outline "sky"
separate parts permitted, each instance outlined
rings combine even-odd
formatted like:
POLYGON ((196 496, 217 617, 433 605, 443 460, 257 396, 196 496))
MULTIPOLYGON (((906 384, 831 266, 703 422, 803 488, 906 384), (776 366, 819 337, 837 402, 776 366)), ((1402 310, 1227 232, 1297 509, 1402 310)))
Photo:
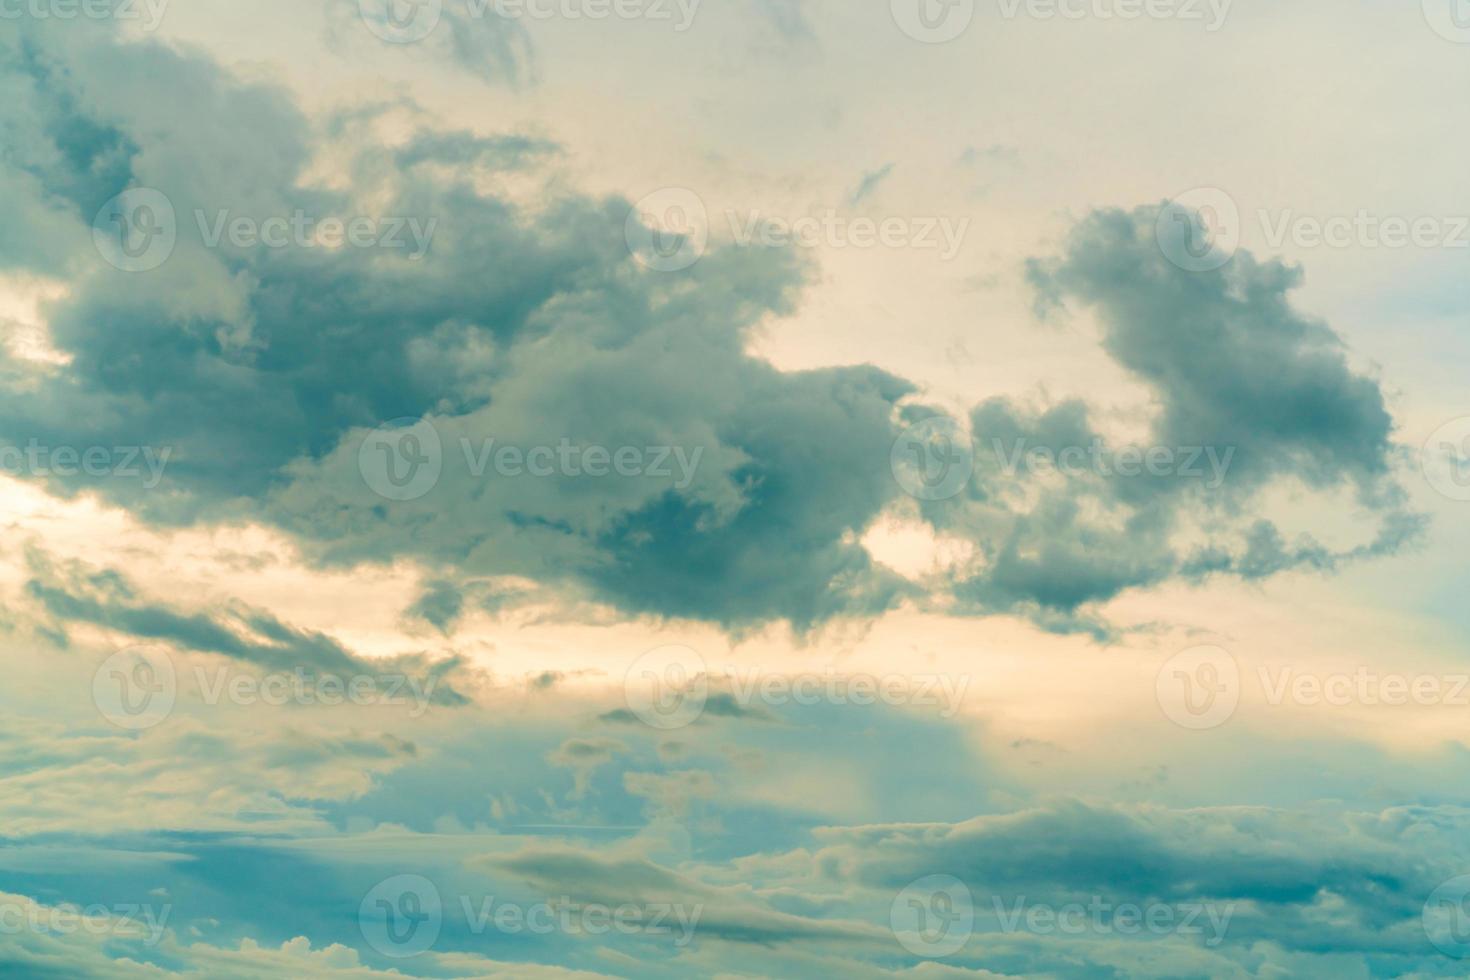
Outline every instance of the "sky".
POLYGON ((1470 969, 1470 613, 1470 403, 1461 374, 1470 357, 1470 197, 1464 179, 1470 9, 1462 0, 889 0, 0 0, 0 616, 8 683, 0 686, 0 974, 24 978, 1116 978, 1461 977, 1470 969))

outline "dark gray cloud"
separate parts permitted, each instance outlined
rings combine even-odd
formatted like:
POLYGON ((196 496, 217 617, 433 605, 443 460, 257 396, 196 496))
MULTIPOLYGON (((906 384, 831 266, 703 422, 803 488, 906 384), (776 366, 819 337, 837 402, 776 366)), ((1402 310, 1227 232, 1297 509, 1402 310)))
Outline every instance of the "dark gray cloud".
MULTIPOLYGON (((783 619, 803 631, 836 617, 872 615, 925 591, 870 560, 860 535, 902 496, 888 464, 914 386, 871 365, 784 373, 746 352, 752 326, 791 310, 809 270, 790 251, 717 247, 680 273, 653 272, 634 261, 624 234, 630 202, 568 194, 551 175, 533 208, 486 191, 485 175, 547 176, 558 149, 540 137, 438 131, 425 122, 399 146, 382 145, 373 121, 408 104, 359 107, 313 123, 279 89, 237 81, 200 56, 147 43, 117 44, 100 28, 61 32, 26 21, 0 41, 0 85, 21 97, 0 107, 0 121, 26 137, 0 168, 9 189, 0 258, 8 268, 66 275, 70 290, 45 311, 64 366, 0 357, 0 438, 19 445, 141 447, 170 454, 158 487, 111 476, 39 474, 57 493, 98 492, 157 523, 261 519, 293 533, 311 559, 331 564, 419 559, 437 582, 409 613, 449 632, 487 579, 526 579, 565 602, 593 600, 628 614, 701 619, 737 629, 783 619), (404 249, 206 244, 221 215, 259 220, 295 214, 413 220, 432 232, 419 259, 404 249), (107 199, 135 184, 162 190, 178 214, 179 242, 166 263, 146 274, 117 271, 99 261, 88 225, 107 199), (386 420, 425 418, 441 439, 443 472, 430 492, 412 501, 387 500, 369 487, 358 464, 363 440, 386 420), (472 472, 485 447, 555 447, 562 444, 675 452, 684 469, 633 477, 472 472), (308 177, 321 156, 340 161, 345 175, 328 186, 308 177)), ((1389 476, 1392 425, 1376 382, 1349 369, 1335 335, 1288 304, 1296 272, 1242 255, 1219 273, 1189 274, 1168 264, 1151 242, 1152 209, 1094 214, 1078 226, 1060 257, 1032 264, 1031 275, 1046 303, 1078 302, 1098 311, 1106 352, 1156 393, 1155 443, 1232 451, 1227 477, 1214 491, 1175 477, 1084 476, 1055 485, 1007 471, 995 440, 1086 446, 1097 436, 1088 404, 1072 401, 1035 410, 1003 400, 982 401, 972 412, 980 469, 967 494, 923 509, 933 525, 977 544, 982 563, 956 582, 924 585, 958 597, 960 611, 1021 613, 1052 629, 1110 634, 1093 607, 1127 589, 1226 572, 1252 578, 1390 552, 1417 530, 1389 476), (1282 530, 1258 513, 1262 489, 1283 478, 1318 489, 1348 486, 1379 525, 1371 542, 1342 550, 1282 530), (1207 524, 1204 544, 1174 543, 1190 521, 1207 524)))
POLYGON ((1231 910, 1228 938, 1233 945, 1267 941, 1306 951, 1371 951, 1401 955, 1434 955, 1419 921, 1424 902, 1442 881, 1460 873, 1468 855, 1461 839, 1467 814, 1459 807, 1403 807, 1372 813, 1225 807, 1185 810, 1064 800, 1030 809, 952 824, 899 825, 817 830, 824 845, 812 858, 830 874, 875 888, 899 889, 924 875, 944 873, 962 879, 987 913, 1018 900, 1055 907, 1097 896, 1111 903, 1210 904, 1231 910))
POLYGON ((461 666, 461 661, 452 658, 433 662, 418 654, 376 659, 361 658, 327 635, 290 626, 268 612, 237 602, 199 612, 183 611, 142 598, 125 576, 112 569, 99 569, 73 561, 56 561, 33 549, 28 554, 31 577, 25 591, 56 621, 49 629, 64 641, 67 624, 84 623, 104 627, 141 640, 161 641, 188 650, 221 655, 271 671, 302 671, 309 680, 323 675, 376 677, 404 671, 437 681, 431 688, 434 703, 463 706, 468 700, 443 681, 461 666))
POLYGON ((1047 312, 1071 302, 1095 312, 1105 352, 1152 392, 1157 412, 1132 462, 1098 430, 1089 404, 1073 399, 1038 409, 1000 398, 984 401, 971 412, 977 472, 965 496, 924 507, 933 523, 977 543, 984 565, 954 589, 962 602, 979 611, 1021 610, 1049 628, 1110 633, 1087 609, 1128 589, 1222 573, 1257 580, 1295 567, 1331 571, 1346 561, 1395 552, 1419 533, 1424 519, 1405 509, 1403 492, 1393 479, 1393 426, 1377 382, 1349 367, 1341 341, 1329 327, 1298 312, 1289 301, 1301 272, 1276 261, 1260 262, 1244 251, 1217 272, 1191 272, 1171 264, 1153 239, 1157 207, 1095 212, 1074 229, 1058 257, 1030 262, 1029 275, 1047 312), (1264 489, 1281 483, 1318 491, 1346 489, 1371 523, 1368 542, 1333 549, 1306 533, 1287 532, 1262 514, 1264 489), (1039 448, 1072 465, 1065 470, 1030 466, 1024 454, 1039 448), (1169 455, 1150 468, 1143 453, 1155 448, 1169 455), (1191 530, 1199 539, 1180 543, 1191 530))
MULTIPOLYGON (((330 145, 351 158, 352 191, 322 189, 302 179, 314 154, 330 144, 277 90, 238 83, 197 57, 145 44, 62 43, 30 26, 0 47, 0 63, 13 86, 53 89, 51 100, 27 100, 48 165, 34 167, 32 197, 67 216, 84 263, 91 241, 80 233, 106 199, 134 183, 163 190, 180 216, 179 245, 163 267, 141 275, 95 266, 50 313, 54 344, 72 359, 59 371, 7 363, 28 390, 0 399, 0 436, 52 445, 147 445, 172 451, 163 486, 154 492, 110 478, 48 477, 59 492, 95 489, 162 523, 254 514, 294 531, 320 560, 352 562, 414 556, 457 576, 516 573, 634 611, 744 623, 787 617, 803 627, 836 615, 879 611, 897 600, 902 583, 874 566, 854 537, 897 492, 881 462, 895 434, 893 407, 910 386, 872 367, 785 373, 745 354, 746 330, 765 315, 786 310, 804 273, 790 255, 755 248, 717 251, 683 274, 659 274, 637 265, 623 237, 629 202, 562 195, 532 214, 472 187, 473 172, 540 159, 549 150, 541 141, 425 132, 398 149, 379 146, 364 135, 371 114, 333 119, 330 145), (360 214, 369 193, 376 213, 436 222, 431 249, 419 262, 384 250, 204 246, 194 215, 360 214), (700 457, 693 481, 474 478, 464 471, 460 439, 477 446, 491 437, 502 444, 675 447, 700 457), (443 433, 450 472, 423 501, 394 504, 371 493, 356 466, 361 439, 381 422, 406 416, 430 418, 443 433), (146 78, 170 93, 166 105, 138 96, 135 82, 110 93, 113 74, 146 78), (66 122, 70 145, 45 129, 66 122), (261 134, 241 147, 243 130, 261 134)), ((447 590, 427 612, 450 624, 447 590)))

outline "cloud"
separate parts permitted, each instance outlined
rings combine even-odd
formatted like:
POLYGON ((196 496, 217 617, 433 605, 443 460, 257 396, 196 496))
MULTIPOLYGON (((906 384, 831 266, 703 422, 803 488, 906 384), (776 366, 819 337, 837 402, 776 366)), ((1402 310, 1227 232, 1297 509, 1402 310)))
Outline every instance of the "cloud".
POLYGON ((849 205, 855 206, 875 191, 878 186, 890 176, 896 164, 890 163, 875 170, 864 174, 858 186, 849 197, 849 205))
POLYGON ((606 738, 572 738, 566 740, 555 750, 547 755, 547 762, 553 765, 572 769, 574 774, 574 787, 568 797, 572 800, 580 800, 587 794, 592 774, 596 769, 613 761, 616 756, 628 752, 628 747, 618 740, 606 738))
MULTIPOLYGON (((161 189, 180 217, 179 244, 165 265, 144 275, 116 272, 97 263, 50 312, 51 339, 71 361, 44 374, 14 363, 32 390, 0 402, 0 432, 20 444, 168 447, 163 484, 154 491, 113 478, 44 474, 53 491, 98 491, 164 524, 251 513, 295 532, 320 561, 356 562, 412 557, 456 575, 520 574, 639 613, 703 618, 734 625, 785 617, 804 627, 836 615, 872 613, 894 603, 903 584, 872 564, 854 537, 895 493, 882 461, 895 433, 892 407, 910 386, 869 366, 784 374, 744 352, 746 334, 763 316, 786 310, 803 273, 791 255, 760 249, 717 249, 684 274, 667 275, 640 268, 623 240, 629 202, 559 194, 529 212, 474 187, 465 166, 525 166, 545 155, 524 139, 424 133, 395 148, 369 135, 370 114, 316 128, 275 89, 239 83, 200 59, 148 44, 64 44, 34 29, 28 56, 13 39, 2 52, 13 85, 56 84, 53 113, 35 126, 64 167, 35 169, 35 195, 72 215, 63 224, 81 232, 107 198, 134 182, 161 189), (433 243, 423 260, 376 248, 208 247, 198 228, 225 213, 258 219, 301 212, 311 215, 371 214, 434 221, 433 243), (466 473, 467 460, 488 441, 515 446, 671 447, 698 461, 686 484, 672 479, 497 478, 466 473), (427 417, 444 439, 446 473, 424 500, 391 504, 366 486, 357 462, 362 439, 382 422, 403 416, 427 417), (353 186, 328 188, 306 177, 316 158, 345 154, 353 186), (126 85, 111 95, 113 75, 145 76, 171 93, 166 106, 126 85), (64 149, 47 129, 63 122, 88 138, 64 149), (235 153, 237 126, 263 132, 242 161, 235 153)), ((86 264, 88 243, 70 261, 86 264)))
POLYGON ((1095 422, 1096 408, 1076 398, 1035 409, 1005 397, 984 400, 970 413, 977 472, 963 497, 924 505, 924 513, 938 528, 973 541, 982 557, 979 569, 953 585, 962 611, 1023 611, 1045 628, 1110 636, 1111 628, 1086 611, 1126 590, 1225 573, 1255 580, 1299 567, 1331 572, 1344 562, 1394 553, 1419 536, 1425 519, 1405 509, 1405 494, 1394 478, 1393 425, 1377 382, 1350 369, 1336 333, 1292 308, 1288 295, 1300 282, 1300 271, 1241 251, 1225 268, 1200 274, 1171 264, 1153 238, 1158 208, 1096 211, 1076 226, 1058 257, 1031 261, 1029 273, 1045 310, 1073 302, 1096 313, 1104 352, 1150 390, 1155 410, 1145 438, 1129 446, 1106 438, 1095 422), (1345 489, 1374 524, 1367 542, 1333 548, 1303 530, 1290 539, 1264 512, 1269 489, 1285 484, 1324 494, 1345 489), (1051 462, 1032 463, 1038 450, 1051 462))
POLYGON ((1078 224, 1059 257, 1034 261, 1029 274, 1046 306, 1075 302, 1099 314, 1104 351, 1151 390, 1158 407, 1149 438, 1160 446, 1209 448, 1217 481, 1090 473, 1055 484, 1015 470, 1007 446, 1091 446, 1099 437, 1095 407, 1076 400, 1032 409, 1007 399, 983 399, 971 412, 979 469, 966 494, 921 508, 935 528, 977 546, 968 568, 917 585, 871 559, 861 535, 905 500, 888 463, 901 426, 925 414, 912 384, 872 365, 784 372, 747 352, 752 329, 793 309, 810 269, 787 250, 718 246, 677 274, 639 266, 624 239, 631 203, 568 192, 556 169, 557 147, 541 137, 438 130, 408 104, 361 107, 312 121, 278 88, 240 82, 203 58, 150 43, 117 43, 100 31, 58 32, 29 22, 0 44, 0 82, 28 97, 0 112, 31 139, 0 171, 20 190, 10 268, 67 271, 68 290, 47 308, 51 340, 65 364, 0 360, 13 385, 0 398, 0 438, 52 447, 143 447, 166 459, 157 484, 46 467, 30 475, 58 493, 97 492, 158 524, 259 519, 289 531, 315 563, 420 562, 434 585, 409 613, 450 633, 477 581, 519 578, 565 604, 596 602, 623 616, 702 620, 739 631, 782 620, 803 633, 838 617, 869 617, 925 596, 963 614, 1019 613, 1048 629, 1114 635, 1096 607, 1126 590, 1227 573, 1253 579, 1395 552, 1421 529, 1391 477, 1392 423, 1376 381, 1350 370, 1335 334, 1289 305, 1298 272, 1242 254, 1217 273, 1191 274, 1168 263, 1151 240, 1154 209, 1097 212, 1078 224), (135 183, 162 190, 179 216, 179 240, 168 262, 146 274, 120 272, 100 262, 87 227, 105 200, 135 183), (293 215, 397 218, 426 234, 420 259, 403 249, 209 241, 208 227, 293 215), (1377 522, 1372 540, 1343 547, 1287 531, 1261 512, 1265 492, 1285 479, 1324 493, 1344 486, 1377 522), (433 484, 414 499, 388 499, 370 484, 361 452, 381 424, 417 418, 438 441, 433 484), (488 462, 503 452, 628 451, 651 464, 636 475, 592 476, 564 462, 547 474, 503 473, 488 462), (503 172, 538 188, 512 198, 495 191, 503 172))
POLYGON ((302 671, 308 680, 328 675, 346 680, 357 677, 382 678, 408 669, 428 681, 423 688, 435 704, 454 706, 467 703, 467 698, 442 681, 457 670, 461 663, 453 658, 431 663, 419 654, 373 659, 358 657, 326 634, 296 629, 267 612, 235 601, 205 612, 183 612, 141 598, 126 577, 112 569, 97 569, 77 561, 56 562, 33 548, 27 553, 32 576, 25 589, 57 623, 49 629, 64 638, 67 623, 85 623, 103 627, 140 639, 161 641, 187 650, 217 654, 270 671, 302 671))
POLYGON ((1461 840, 1467 812, 1458 807, 1402 807, 1375 813, 1287 810, 1265 807, 1221 807, 1184 810, 1063 800, 1020 811, 975 818, 958 824, 927 824, 823 829, 816 832, 823 844, 812 860, 842 878, 877 888, 901 888, 924 875, 943 872, 963 880, 987 912, 1021 900, 1054 908, 1098 896, 1110 903, 1208 904, 1231 913, 1228 938, 1233 945, 1265 941, 1303 951, 1351 949, 1405 955, 1433 955, 1419 921, 1423 905, 1438 883, 1461 872, 1470 856, 1461 840))

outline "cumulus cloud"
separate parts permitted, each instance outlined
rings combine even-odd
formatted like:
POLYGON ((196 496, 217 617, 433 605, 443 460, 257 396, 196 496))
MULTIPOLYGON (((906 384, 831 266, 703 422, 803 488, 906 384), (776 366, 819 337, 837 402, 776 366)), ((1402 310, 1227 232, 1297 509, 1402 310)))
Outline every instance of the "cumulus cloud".
POLYGON ((1129 446, 1104 436, 1091 405, 1076 398, 1037 408, 1001 397, 977 404, 969 420, 976 447, 976 475, 965 495, 925 505, 924 512, 938 527, 973 540, 983 560, 953 586, 962 610, 1024 610, 1045 627, 1108 634, 1111 630, 1086 610, 1130 589, 1224 573, 1255 580, 1297 567, 1331 571, 1346 561, 1393 553, 1417 537, 1424 518, 1408 510, 1394 475, 1393 425, 1377 381, 1350 368, 1341 340, 1330 327, 1297 311, 1289 300, 1302 272, 1277 261, 1260 262, 1244 251, 1218 271, 1191 272, 1170 262, 1154 237, 1158 207, 1093 212, 1072 231, 1059 256, 1032 261, 1028 273, 1046 310, 1071 303, 1096 314, 1105 353, 1151 391, 1152 414, 1146 437, 1129 446), (1263 513, 1267 489, 1285 484, 1319 492, 1347 489, 1370 528, 1368 541, 1344 547, 1325 545, 1307 531, 1286 532, 1263 513))
POLYGON ((347 564, 412 559, 429 566, 435 585, 409 613, 448 633, 462 615, 465 583, 506 576, 532 581, 573 603, 592 599, 624 614, 699 619, 738 629, 783 619, 802 632, 837 617, 868 617, 929 593, 960 611, 1020 613, 1051 629, 1112 632, 1094 608, 1125 590, 1225 573, 1255 578, 1393 552, 1420 529, 1392 479, 1393 427, 1377 382, 1350 368, 1335 333, 1290 306, 1298 271, 1242 254, 1221 271, 1194 274, 1169 264, 1151 239, 1155 209, 1096 212, 1078 225, 1059 256, 1033 262, 1030 276, 1045 304, 1077 303, 1098 313, 1104 351, 1154 393, 1153 444, 1217 452, 1218 486, 1167 475, 1085 474, 1056 483, 1014 469, 1005 446, 1089 446, 1100 439, 1093 406, 1075 400, 1035 409, 1004 399, 983 399, 972 411, 978 474, 961 498, 923 505, 926 520, 976 547, 976 561, 920 587, 871 560, 860 536, 904 497, 888 464, 901 425, 923 415, 913 385, 872 365, 784 372, 747 352, 752 327, 793 309, 808 269, 786 250, 719 246, 677 274, 641 267, 624 238, 630 202, 569 193, 556 177, 557 146, 540 136, 439 130, 409 104, 363 106, 311 120, 280 89, 240 82, 200 56, 147 43, 119 43, 99 29, 62 33, 28 21, 0 44, 0 73, 17 97, 0 113, 28 139, 0 168, 14 189, 6 265, 64 277, 68 288, 45 312, 62 363, 0 362, 15 385, 0 400, 0 434, 17 445, 147 447, 169 454, 156 486, 51 467, 33 475, 58 492, 98 491, 159 523, 256 518, 288 530, 315 561, 347 564), (87 225, 107 199, 135 184, 163 191, 179 217, 179 241, 167 263, 143 275, 100 263, 87 225), (210 241, 209 227, 296 214, 401 218, 424 235, 422 257, 401 249, 210 241), (1339 548, 1282 528, 1260 513, 1262 493, 1283 479, 1323 492, 1346 486, 1377 527, 1370 541, 1339 548), (419 418, 438 444, 434 484, 412 499, 387 499, 364 474, 362 450, 377 426, 419 418), (587 447, 669 465, 598 477, 566 463, 543 475, 488 466, 500 451, 558 453, 587 447), (510 174, 539 188, 531 201, 503 189, 510 174), (377 125, 390 113, 406 137, 377 125))

